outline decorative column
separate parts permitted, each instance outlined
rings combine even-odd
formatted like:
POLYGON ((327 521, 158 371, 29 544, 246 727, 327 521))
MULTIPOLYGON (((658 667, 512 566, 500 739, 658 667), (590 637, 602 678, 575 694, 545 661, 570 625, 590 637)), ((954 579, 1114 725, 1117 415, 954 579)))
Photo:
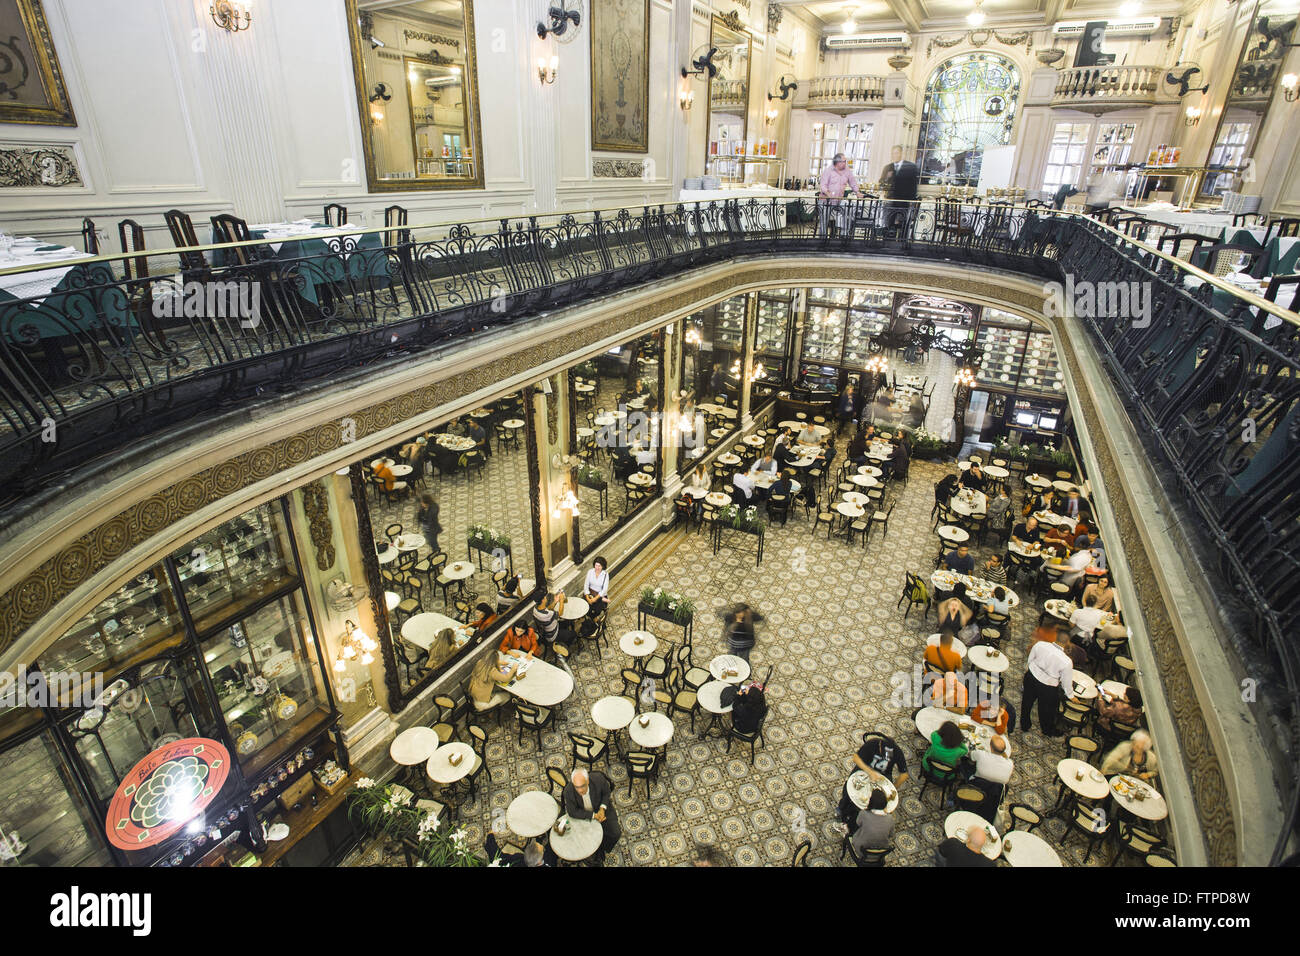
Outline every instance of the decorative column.
POLYGON ((682 483, 678 473, 682 440, 680 410, 683 387, 681 377, 683 364, 682 357, 684 345, 684 323, 679 318, 665 328, 663 353, 661 357, 660 394, 661 417, 660 428, 660 468, 663 479, 661 485, 663 498, 670 501, 676 498, 682 483))
MULTIPOLYGON (((528 125, 530 144, 529 168, 535 197, 534 210, 540 214, 555 212, 557 205, 557 178, 556 158, 560 150, 558 139, 560 128, 556 118, 556 103, 561 83, 577 81, 587 83, 589 64, 580 61, 578 43, 561 45, 552 37, 542 40, 538 39, 534 30, 530 29, 530 41, 521 44, 526 60, 523 70, 529 92, 525 99, 525 121, 528 125), (539 58, 549 61, 552 56, 558 57, 557 77, 553 84, 543 84, 538 80, 536 64, 539 58)), ((548 11, 551 6, 550 0, 534 0, 528 6, 531 28, 539 22, 550 23, 548 11)), ((579 28, 590 37, 590 13, 584 9, 584 21, 579 28)))
POLYGON ((758 304, 757 293, 751 292, 746 295, 746 303, 739 374, 738 378, 740 385, 740 423, 742 430, 748 428, 752 423, 751 411, 752 367, 754 361, 758 304))
POLYGON ((974 373, 968 365, 962 365, 958 370, 955 376, 954 389, 954 437, 957 447, 956 451, 959 455, 964 440, 965 418, 975 381, 974 373))

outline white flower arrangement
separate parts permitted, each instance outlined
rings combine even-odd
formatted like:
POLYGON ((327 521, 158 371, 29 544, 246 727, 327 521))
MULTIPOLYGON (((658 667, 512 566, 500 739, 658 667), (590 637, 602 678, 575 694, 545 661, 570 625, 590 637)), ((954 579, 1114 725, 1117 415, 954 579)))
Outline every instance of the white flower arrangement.
POLYGON ((422 842, 430 837, 438 830, 441 821, 438 818, 436 812, 430 811, 421 819, 417 829, 417 840, 422 842))
POLYGON ((377 785, 372 778, 366 777, 361 777, 356 783, 356 788, 362 790, 369 789, 377 785))

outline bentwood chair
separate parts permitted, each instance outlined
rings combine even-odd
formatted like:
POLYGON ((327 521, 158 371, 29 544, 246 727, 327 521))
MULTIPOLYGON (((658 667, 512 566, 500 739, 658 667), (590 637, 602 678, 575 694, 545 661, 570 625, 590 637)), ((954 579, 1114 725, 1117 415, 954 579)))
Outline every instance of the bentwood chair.
POLYGON ((558 767, 551 766, 547 766, 545 770, 548 781, 548 790, 550 794, 558 800, 562 798, 563 792, 568 783, 568 778, 563 769, 558 767))
POLYGON ((949 792, 957 781, 955 768, 936 759, 930 759, 928 766, 925 761, 918 757, 918 764, 921 770, 921 775, 924 782, 917 799, 923 799, 924 794, 929 785, 934 784, 940 789, 940 808, 946 803, 949 792))
POLYGON ((756 743, 760 741, 765 745, 766 741, 763 732, 767 714, 763 714, 754 732, 746 732, 738 730, 734 725, 734 719, 727 724, 727 744, 726 751, 729 752, 732 741, 737 740, 750 745, 751 751, 751 767, 754 763, 756 743))
POLYGON ((896 605, 896 609, 906 601, 908 605, 903 616, 905 621, 914 606, 923 606, 923 617, 929 605, 929 597, 927 588, 918 576, 910 572, 905 572, 905 584, 899 600, 896 605))
POLYGON ((324 205, 323 211, 325 224, 330 226, 337 227, 345 225, 348 220, 348 212, 346 207, 340 204, 334 203, 324 205))
POLYGON ((83 218, 82 223, 82 235, 85 252, 93 256, 99 255, 99 247, 98 238, 94 222, 89 218, 83 218))
POLYGON ((606 742, 585 734, 569 732, 569 736, 571 743, 571 754, 574 767, 576 768, 579 762, 585 763, 593 769, 596 761, 604 758, 608 767, 608 750, 606 742))
POLYGON ((885 858, 895 849, 892 844, 885 848, 867 848, 862 851, 861 855, 853 848, 850 834, 843 837, 840 859, 842 860, 846 853, 858 867, 884 868, 885 858))
POLYGON ((1103 812, 1096 812, 1100 809, 1075 801, 1067 819, 1068 830, 1061 840, 1061 846, 1075 833, 1083 834, 1087 841, 1087 850, 1083 862, 1087 863, 1093 851, 1110 833, 1111 821, 1103 812))
POLYGON ((791 868, 806 866, 806 861, 810 853, 812 844, 810 840, 803 840, 797 846, 794 852, 791 864, 791 868))
POLYGON ((542 750, 541 734, 543 729, 553 721, 554 711, 550 709, 533 705, 520 700, 515 702, 515 708, 519 729, 519 736, 518 741, 521 746, 525 730, 535 732, 538 752, 542 750))
POLYGON ((480 775, 485 774, 491 783, 493 779, 487 761, 487 733, 479 725, 469 724, 468 729, 471 747, 475 756, 474 763, 469 773, 464 780, 470 798, 474 799, 477 795, 477 785, 480 775))
POLYGON ((1269 220, 1264 242, 1264 246, 1274 237, 1293 237, 1300 236, 1300 217, 1277 217, 1269 220))
POLYGON ((1018 803, 1011 805, 1007 808, 1010 822, 1006 832, 1010 832, 1022 826, 1025 832, 1031 832, 1043 823, 1043 819, 1039 812, 1026 804, 1018 803))
POLYGON ((696 690, 686 687, 683 683, 683 673, 680 667, 674 667, 670 674, 668 683, 669 697, 667 703, 670 716, 674 714, 680 713, 689 715, 691 732, 694 733, 694 722, 696 715, 700 709, 696 690))
POLYGON ((651 796, 651 780, 657 777, 659 765, 659 755, 648 752, 634 751, 625 754, 629 783, 628 795, 632 794, 634 784, 637 779, 644 779, 646 783, 646 795, 648 801, 651 796))

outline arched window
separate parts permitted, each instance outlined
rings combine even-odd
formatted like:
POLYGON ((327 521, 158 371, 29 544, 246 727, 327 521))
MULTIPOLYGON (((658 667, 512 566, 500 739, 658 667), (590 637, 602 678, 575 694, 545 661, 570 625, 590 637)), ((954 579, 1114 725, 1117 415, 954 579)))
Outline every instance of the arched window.
POLYGON ((983 147, 1010 145, 1020 87, 1019 71, 1011 61, 994 53, 969 52, 950 58, 935 69, 928 82, 922 112, 917 161, 924 183, 974 184, 978 183, 983 147))

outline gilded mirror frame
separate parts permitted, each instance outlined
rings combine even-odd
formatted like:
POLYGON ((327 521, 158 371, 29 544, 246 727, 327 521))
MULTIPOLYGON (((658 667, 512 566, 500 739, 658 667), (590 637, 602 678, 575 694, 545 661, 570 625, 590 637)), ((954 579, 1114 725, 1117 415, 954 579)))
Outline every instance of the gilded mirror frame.
MULTIPOLYGON (((709 47, 715 46, 715 38, 719 27, 744 38, 747 45, 745 84, 745 100, 742 112, 742 142, 747 142, 753 59, 753 37, 747 28, 739 21, 739 17, 734 12, 728 17, 716 13, 712 15, 710 26, 709 47)), ((704 168, 708 169, 712 111, 712 88, 715 77, 709 77, 706 92, 704 133, 705 131, 704 168)))
POLYGON ((416 177, 398 180, 384 179, 377 176, 373 140, 373 125, 369 122, 370 106, 364 69, 364 55, 357 0, 344 0, 349 33, 354 81, 357 96, 358 114, 368 191, 381 193, 479 189, 485 189, 485 175, 477 69, 473 0, 463 0, 465 44, 465 86, 469 99, 466 112, 475 163, 473 176, 438 179, 416 177))

